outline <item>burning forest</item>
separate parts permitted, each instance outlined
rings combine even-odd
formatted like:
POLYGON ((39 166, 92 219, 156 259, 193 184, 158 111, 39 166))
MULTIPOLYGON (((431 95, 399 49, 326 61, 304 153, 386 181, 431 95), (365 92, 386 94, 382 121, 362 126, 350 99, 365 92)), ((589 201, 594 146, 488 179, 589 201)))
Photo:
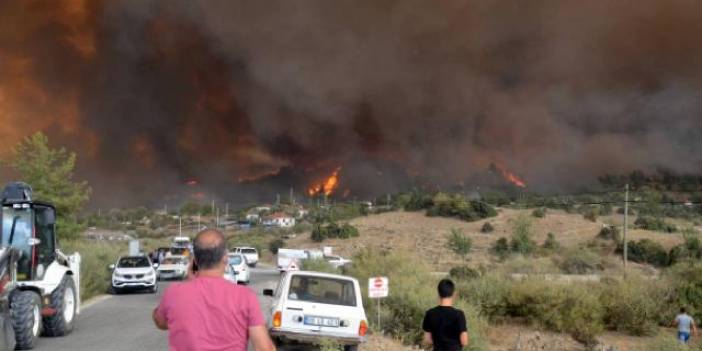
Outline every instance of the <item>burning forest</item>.
POLYGON ((346 2, 134 1, 69 0, 0 2, 0 135, 5 144, 0 158, 7 157, 12 145, 34 131, 44 131, 57 143, 79 152, 78 176, 89 180, 95 189, 95 201, 116 204, 157 201, 176 192, 257 198, 292 187, 309 196, 370 196, 403 190, 418 183, 439 186, 470 182, 486 172, 519 189, 564 189, 595 183, 600 175, 664 169, 679 173, 699 174, 702 170, 702 48, 697 41, 702 29, 702 4, 689 1, 618 1, 502 3, 466 0, 441 2, 375 1, 346 2))

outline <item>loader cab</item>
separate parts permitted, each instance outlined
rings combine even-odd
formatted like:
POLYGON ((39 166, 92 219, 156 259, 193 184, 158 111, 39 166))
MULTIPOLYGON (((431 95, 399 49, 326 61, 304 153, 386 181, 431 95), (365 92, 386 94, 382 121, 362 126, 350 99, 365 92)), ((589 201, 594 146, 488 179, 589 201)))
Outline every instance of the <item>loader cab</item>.
POLYGON ((23 281, 42 280, 47 267, 56 259, 56 245, 55 224, 56 220, 55 209, 52 205, 44 203, 31 201, 31 188, 23 183, 9 183, 3 191, 1 214, 2 222, 0 222, 1 230, 0 244, 4 247, 11 246, 15 248, 21 253, 17 265, 17 281, 23 281))

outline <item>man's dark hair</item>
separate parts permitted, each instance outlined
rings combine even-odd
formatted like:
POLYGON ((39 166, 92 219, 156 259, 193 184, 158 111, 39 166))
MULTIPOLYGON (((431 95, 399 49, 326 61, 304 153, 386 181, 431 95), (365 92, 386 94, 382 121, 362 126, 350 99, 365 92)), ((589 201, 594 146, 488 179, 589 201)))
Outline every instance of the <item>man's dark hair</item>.
POLYGON ((195 260, 199 270, 214 268, 222 259, 227 253, 225 240, 223 234, 216 230, 209 229, 198 233, 195 239, 193 245, 195 260), (203 240, 202 236, 212 233, 219 237, 217 238, 219 239, 208 242, 203 240))
POLYGON ((686 313, 686 309, 685 307, 681 307, 680 309, 680 313, 684 313, 682 314, 686 313))
POLYGON ((448 298, 453 296, 454 295, 455 287, 454 283, 449 279, 444 279, 439 282, 438 287, 438 293, 440 298, 448 298))

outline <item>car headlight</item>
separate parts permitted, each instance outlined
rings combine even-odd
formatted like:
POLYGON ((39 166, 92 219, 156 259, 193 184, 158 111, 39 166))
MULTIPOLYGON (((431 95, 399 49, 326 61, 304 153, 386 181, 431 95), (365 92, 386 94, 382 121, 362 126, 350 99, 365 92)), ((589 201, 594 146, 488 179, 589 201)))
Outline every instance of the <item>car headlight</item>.
POLYGON ((146 277, 151 277, 155 274, 154 273, 153 271, 150 271, 146 273, 145 276, 146 277))
POLYGON ((123 278, 123 275, 119 273, 114 272, 116 273, 113 274, 113 278, 123 278))

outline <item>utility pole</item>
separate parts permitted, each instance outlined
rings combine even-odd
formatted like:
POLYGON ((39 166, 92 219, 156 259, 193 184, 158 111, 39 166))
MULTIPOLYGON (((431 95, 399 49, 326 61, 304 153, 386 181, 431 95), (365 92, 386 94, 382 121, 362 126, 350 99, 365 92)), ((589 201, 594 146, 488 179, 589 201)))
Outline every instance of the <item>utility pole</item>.
POLYGON ((280 194, 276 194, 276 205, 279 206, 280 204, 280 194))
POLYGON ((625 196, 624 213, 623 236, 623 260, 624 274, 626 274, 626 269, 628 257, 628 245, 627 241, 628 221, 629 196, 629 186, 627 183, 625 186, 625 196))
POLYGON ((228 220, 229 214, 229 205, 228 201, 225 205, 225 214, 224 221, 226 222, 228 220))
POLYGON ((200 221, 201 223, 200 215, 198 212, 197 219, 197 228, 196 232, 199 232, 201 230, 201 226, 200 221))
POLYGON ((182 236, 182 217, 179 213, 178 219, 179 217, 179 236, 182 236))
POLYGON ((215 217, 216 215, 215 222, 215 228, 219 228, 219 208, 216 208, 216 212, 215 217))
POLYGON ((293 188, 291 186, 290 191, 290 204, 294 206, 295 205, 294 192, 293 188))
POLYGON ((211 211, 212 215, 214 215, 215 209, 215 201, 213 198, 211 206, 211 211))

